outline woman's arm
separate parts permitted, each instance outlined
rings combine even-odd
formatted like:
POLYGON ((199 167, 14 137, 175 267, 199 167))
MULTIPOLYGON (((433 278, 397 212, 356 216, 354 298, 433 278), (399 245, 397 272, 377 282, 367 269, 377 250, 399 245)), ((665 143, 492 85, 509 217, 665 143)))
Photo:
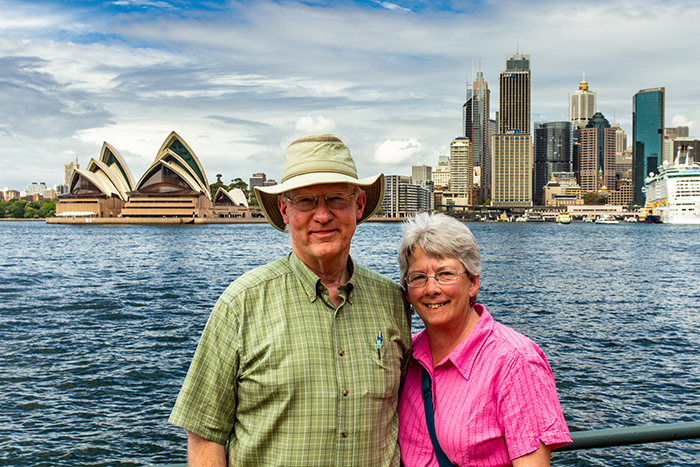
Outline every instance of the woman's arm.
POLYGON ((550 459, 551 449, 540 441, 539 448, 535 451, 512 460, 513 467, 550 467, 550 459))

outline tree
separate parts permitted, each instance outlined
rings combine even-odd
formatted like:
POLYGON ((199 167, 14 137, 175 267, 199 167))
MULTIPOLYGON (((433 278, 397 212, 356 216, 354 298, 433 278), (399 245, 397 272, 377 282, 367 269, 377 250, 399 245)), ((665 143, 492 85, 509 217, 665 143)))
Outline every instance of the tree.
POLYGON ((238 188, 242 190, 246 196, 247 198, 249 194, 248 188, 248 184, 245 182, 240 178, 236 178, 231 180, 231 183, 228 188, 230 190, 236 188, 238 188))
POLYGON ((585 194, 583 198, 585 206, 586 205, 595 205, 599 204, 599 197, 597 193, 593 192, 590 192, 585 194))

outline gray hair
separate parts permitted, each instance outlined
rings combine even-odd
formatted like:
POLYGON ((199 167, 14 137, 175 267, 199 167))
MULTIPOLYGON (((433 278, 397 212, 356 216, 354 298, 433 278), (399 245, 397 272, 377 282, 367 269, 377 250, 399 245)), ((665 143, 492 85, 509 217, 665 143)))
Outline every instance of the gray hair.
POLYGON ((416 248, 420 247, 426 254, 439 258, 454 258, 460 261, 470 276, 480 276, 481 269, 479 248, 474 237, 468 227, 463 223, 447 215, 422 213, 404 223, 404 233, 398 249, 398 258, 401 284, 405 287, 411 257, 416 248))

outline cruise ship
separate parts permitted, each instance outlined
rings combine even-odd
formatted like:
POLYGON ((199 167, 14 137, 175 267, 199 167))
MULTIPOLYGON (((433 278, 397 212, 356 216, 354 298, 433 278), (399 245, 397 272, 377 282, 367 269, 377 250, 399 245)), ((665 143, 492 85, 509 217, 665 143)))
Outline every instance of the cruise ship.
POLYGON ((694 160, 694 147, 681 145, 675 159, 672 163, 666 161, 658 168, 659 174, 651 173, 649 177, 645 179, 646 207, 652 208, 655 214, 659 216, 662 223, 677 224, 700 224, 700 166, 694 160))

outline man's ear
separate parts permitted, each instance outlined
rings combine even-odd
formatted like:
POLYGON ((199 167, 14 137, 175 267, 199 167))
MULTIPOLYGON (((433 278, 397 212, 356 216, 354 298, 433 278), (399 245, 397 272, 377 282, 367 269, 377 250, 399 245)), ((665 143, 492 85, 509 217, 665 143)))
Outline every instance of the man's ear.
POLYGON ((364 209, 366 208, 367 200, 366 194, 364 190, 360 190, 360 192, 357 197, 356 202, 357 209, 356 220, 358 220, 359 221, 362 216, 363 212, 364 214, 364 209))
POLYGON ((287 213, 287 207, 288 207, 286 202, 283 198, 283 195, 279 194, 277 198, 277 202, 279 210, 283 218, 283 220, 285 224, 289 224, 289 217, 287 213))

